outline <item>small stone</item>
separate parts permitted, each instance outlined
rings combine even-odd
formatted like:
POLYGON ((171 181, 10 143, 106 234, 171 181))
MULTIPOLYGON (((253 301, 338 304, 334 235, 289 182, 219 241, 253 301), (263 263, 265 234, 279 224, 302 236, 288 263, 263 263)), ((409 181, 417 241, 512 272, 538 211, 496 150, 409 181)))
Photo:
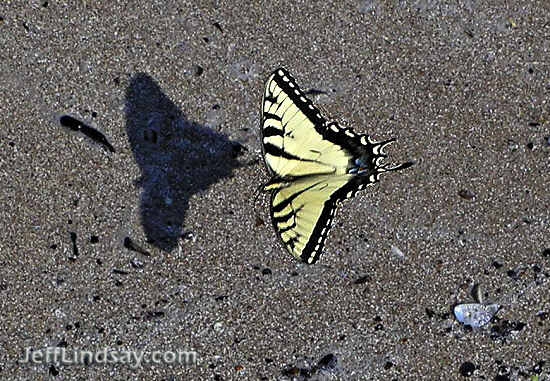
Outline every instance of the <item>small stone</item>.
POLYGON ((483 297, 481 288, 480 284, 474 284, 474 285, 471 292, 472 296, 476 302, 477 303, 483 303, 483 297))
POLYGON ((536 315, 539 319, 543 321, 547 319, 549 315, 549 313, 544 311, 539 311, 536 315))
POLYGON ((463 189, 458 192, 458 195, 464 199, 468 200, 472 200, 475 196, 473 192, 470 191, 465 189, 463 189))
POLYGON ((333 369, 336 367, 337 363, 337 357, 333 354, 327 354, 318 362, 317 367, 320 369, 333 369))
POLYGON ((491 327, 491 336, 493 339, 500 338, 510 335, 513 331, 521 331, 527 324, 522 322, 517 322, 505 320, 501 320, 496 324, 491 327))
POLYGON ((183 233, 181 237, 185 242, 195 242, 196 240, 196 238, 194 232, 190 231, 183 233))
POLYGON ((194 70, 194 75, 198 77, 202 75, 204 71, 204 69, 199 65, 195 65, 194 70))
POLYGON ((295 377, 299 375, 300 373, 300 369, 297 367, 293 367, 283 370, 283 375, 287 376, 288 377, 295 377))
POLYGON ((255 227, 259 227, 265 225, 265 223, 263 219, 258 216, 259 217, 256 217, 255 227))
POLYGON ((59 374, 59 372, 53 364, 51 364, 49 370, 49 374, 54 377, 58 376, 59 374))
POLYGON ((435 316, 435 312, 432 310, 428 308, 426 308, 425 311, 428 316, 429 319, 430 317, 430 319, 435 316))
POLYGON ((370 277, 369 275, 364 275, 357 279, 352 283, 357 284, 363 284, 369 282, 371 278, 370 277))
POLYGON ((144 266, 143 262, 136 258, 135 258, 131 260, 131 266, 137 269, 142 269, 144 266))
POLYGON ((468 377, 472 376, 475 370, 476 370, 476 366, 471 362, 468 361, 468 362, 463 363, 460 367, 459 371, 462 376, 464 377, 468 377))
POLYGON ((391 250, 394 255, 400 259, 404 259, 405 258, 405 254, 397 247, 393 245, 391 245, 391 250))
POLYGON ((460 304, 454 307, 454 314, 457 320, 463 324, 471 326, 477 328, 486 325, 498 311, 500 309, 500 305, 496 304, 490 304, 486 305, 478 303, 471 303, 467 304, 460 304))

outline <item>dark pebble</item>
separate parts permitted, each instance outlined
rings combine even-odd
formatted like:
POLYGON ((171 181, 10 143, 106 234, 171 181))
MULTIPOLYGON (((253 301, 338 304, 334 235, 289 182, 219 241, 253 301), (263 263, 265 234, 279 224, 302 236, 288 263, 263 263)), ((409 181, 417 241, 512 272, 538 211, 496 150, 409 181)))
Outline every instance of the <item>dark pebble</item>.
POLYGON ((431 319, 434 315, 435 317, 435 312, 432 310, 428 308, 426 308, 425 311, 428 316, 428 318, 430 318, 431 319))
POLYGON ((193 232, 191 231, 189 231, 182 234, 181 238, 185 241, 189 241, 194 240, 195 236, 193 232))
POLYGON ((463 189, 458 192, 458 195, 464 199, 468 200, 472 200, 475 196, 473 192, 470 191, 465 189, 463 189))
POLYGON ((125 237, 123 244, 125 248, 126 248, 132 251, 135 251, 144 255, 149 256, 151 254, 144 249, 136 244, 131 238, 127 237, 125 237))
POLYGON ((223 33, 223 30, 221 26, 218 22, 214 22, 212 25, 222 33, 223 33))
POLYGON ((505 337, 509 335, 514 331, 521 331, 526 325, 526 323, 520 322, 515 322, 506 320, 502 320, 494 324, 491 328, 491 336, 493 339, 497 339, 505 337))
POLYGON ((194 73, 196 77, 201 76, 204 71, 204 70, 200 65, 196 65, 194 69, 194 73))
POLYGON ((327 354, 318 362, 317 367, 320 369, 333 369, 336 367, 337 363, 337 357, 333 354, 327 354))
POLYGON ((144 266, 143 262, 142 262, 136 258, 132 259, 130 263, 131 263, 132 267, 133 267, 137 269, 142 269, 144 266))
POLYGON ((471 362, 464 362, 460 367, 459 371, 461 375, 465 377, 469 377, 473 375, 474 371, 476 370, 476 366, 471 362))
POLYGON ((537 312, 537 317, 541 320, 546 320, 548 318, 549 314, 548 312, 539 312, 538 314, 537 312))
POLYGON ((59 374, 59 372, 53 364, 51 366, 50 364, 49 370, 49 374, 54 377, 58 376, 59 374))
POLYGON ((511 269, 507 271, 507 275, 513 279, 515 280, 519 279, 519 273, 516 271, 512 269, 511 269))
POLYGON ((364 275, 354 281, 354 284, 362 284, 366 283, 370 281, 370 276, 368 275, 364 275))
POLYGON ((533 367, 532 372, 537 374, 541 374, 545 365, 545 361, 543 360, 541 361, 540 361, 535 365, 533 367))

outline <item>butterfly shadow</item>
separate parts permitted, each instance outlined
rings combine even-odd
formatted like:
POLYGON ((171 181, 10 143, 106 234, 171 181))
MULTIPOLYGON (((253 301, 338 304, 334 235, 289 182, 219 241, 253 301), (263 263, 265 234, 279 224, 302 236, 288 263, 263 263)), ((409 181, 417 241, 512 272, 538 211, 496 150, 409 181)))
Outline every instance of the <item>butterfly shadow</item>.
POLYGON ((148 74, 138 73, 131 80, 126 92, 125 106, 126 118, 126 130, 134 157, 141 170, 141 175, 135 184, 142 189, 140 197, 140 218, 148 242, 166 252, 170 252, 178 246, 178 241, 184 232, 184 221, 190 198, 195 194, 205 190, 212 184, 223 178, 232 176, 233 170, 241 165, 237 159, 242 150, 243 146, 210 128, 188 120, 183 113, 162 91, 156 82, 148 74))

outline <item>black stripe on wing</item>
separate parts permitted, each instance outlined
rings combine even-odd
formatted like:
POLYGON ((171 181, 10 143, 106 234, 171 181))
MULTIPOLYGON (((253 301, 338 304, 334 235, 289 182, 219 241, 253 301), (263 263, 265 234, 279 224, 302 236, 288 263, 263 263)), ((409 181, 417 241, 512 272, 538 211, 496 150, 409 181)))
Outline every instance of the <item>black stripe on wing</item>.
POLYGON ((318 260, 322 252, 327 238, 332 226, 332 222, 336 213, 337 205, 337 201, 331 198, 324 203, 323 209, 311 234, 301 254, 301 260, 306 263, 313 264, 318 260))
MULTIPOLYGON (((268 154, 272 156, 279 157, 289 160, 294 160, 304 162, 318 162, 314 160, 305 159, 298 156, 292 154, 284 150, 283 147, 279 147, 275 145, 270 143, 267 143, 263 145, 264 149, 264 157, 267 153, 268 154)), ((295 176, 296 179, 299 176, 295 176)))

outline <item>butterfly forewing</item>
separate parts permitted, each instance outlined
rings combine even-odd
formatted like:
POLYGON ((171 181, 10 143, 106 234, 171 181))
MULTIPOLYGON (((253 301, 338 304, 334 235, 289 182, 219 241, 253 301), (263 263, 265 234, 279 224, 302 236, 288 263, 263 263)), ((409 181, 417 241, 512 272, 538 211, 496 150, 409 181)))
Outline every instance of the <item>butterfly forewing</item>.
POLYGON ((262 139, 265 161, 268 168, 277 176, 283 178, 304 176, 309 175, 344 173, 352 155, 342 147, 334 144, 325 136, 327 128, 325 120, 320 113, 305 96, 295 83, 293 78, 283 69, 279 69, 271 76, 266 85, 263 101, 262 116, 262 139))

